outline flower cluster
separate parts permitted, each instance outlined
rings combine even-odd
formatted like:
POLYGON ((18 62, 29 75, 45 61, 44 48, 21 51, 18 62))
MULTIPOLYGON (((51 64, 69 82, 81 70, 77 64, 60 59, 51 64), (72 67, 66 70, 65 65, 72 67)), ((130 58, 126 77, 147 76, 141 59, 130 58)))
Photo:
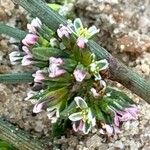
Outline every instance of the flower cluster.
POLYGON ((73 23, 71 22, 69 22, 67 26, 65 26, 61 24, 59 29, 57 31, 59 37, 62 38, 64 37, 62 36, 64 36, 68 38, 69 38, 69 36, 72 32, 77 38, 76 43, 79 47, 80 48, 82 49, 85 48, 85 44, 88 42, 88 38, 89 39, 97 33, 99 32, 99 28, 98 30, 95 26, 92 26, 88 29, 83 27, 83 25, 80 19, 78 18, 76 18, 73 23))
POLYGON ((71 121, 74 132, 81 131, 85 134, 89 133, 94 126, 96 126, 96 122, 99 122, 101 126, 100 133, 111 136, 120 132, 119 128, 122 122, 137 119, 137 114, 138 110, 135 104, 128 96, 121 92, 107 86, 106 81, 107 78, 103 78, 103 72, 109 71, 109 62, 105 59, 101 60, 97 60, 96 56, 92 53, 90 51, 86 45, 89 39, 93 37, 93 36, 100 31, 94 26, 85 29, 79 18, 75 19, 73 23, 69 21, 68 25, 60 25, 56 32, 52 31, 37 18, 34 18, 31 23, 27 25, 28 33, 22 41, 22 51, 15 51, 10 54, 10 59, 12 64, 20 64, 23 66, 30 66, 29 68, 33 72, 34 82, 33 86, 28 93, 25 100, 30 100, 35 104, 33 110, 34 113, 38 113, 46 110, 48 117, 52 123, 56 123, 61 118, 71 121))

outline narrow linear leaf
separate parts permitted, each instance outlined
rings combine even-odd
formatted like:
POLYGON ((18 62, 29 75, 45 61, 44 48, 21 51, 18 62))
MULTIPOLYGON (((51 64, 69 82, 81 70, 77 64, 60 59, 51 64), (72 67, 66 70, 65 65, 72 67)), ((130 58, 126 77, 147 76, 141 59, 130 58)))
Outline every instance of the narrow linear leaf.
MULTIPOLYGON (((16 130, 16 127, 18 127, 11 124, 11 123, 4 118, 0 117, 0 139, 2 139, 7 142, 12 144, 15 148, 14 150, 43 150, 47 150, 47 146, 45 141, 45 144, 42 144, 43 141, 39 139, 34 137, 30 134, 18 128, 18 130, 16 130)), ((0 146, 0 150, 2 150, 1 148, 0 146)))
POLYGON ((11 27, 2 23, 0 23, 0 34, 4 34, 14 38, 17 40, 20 40, 24 38, 26 34, 26 32, 18 29, 16 28, 11 27))
POLYGON ((14 73, 12 74, 0 74, 0 83, 11 84, 22 83, 26 83, 33 82, 33 80, 32 73, 14 73))
POLYGON ((46 3, 40 0, 12 0, 16 3, 20 5, 24 8, 35 17, 37 17, 50 28, 53 30, 56 30, 59 26, 61 24, 66 24, 66 19, 60 15, 55 12, 57 11, 53 11, 47 4, 46 6, 46 3))

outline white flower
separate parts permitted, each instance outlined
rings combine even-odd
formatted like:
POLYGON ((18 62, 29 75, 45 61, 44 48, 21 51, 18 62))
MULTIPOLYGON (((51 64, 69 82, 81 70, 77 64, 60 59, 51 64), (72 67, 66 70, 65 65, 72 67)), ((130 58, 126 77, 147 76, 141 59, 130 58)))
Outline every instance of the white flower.
POLYGON ((49 60, 49 77, 54 78, 60 76, 66 72, 64 69, 59 68, 59 65, 60 67, 63 63, 63 60, 60 58, 50 57, 49 60))
POLYGON ((47 108, 48 114, 47 115, 48 117, 51 121, 51 123, 56 123, 58 118, 60 117, 60 108, 62 103, 61 102, 51 107, 47 108))
POLYGON ((78 37, 77 41, 77 45, 81 48, 84 48, 86 43, 88 42, 88 38, 89 39, 94 35, 99 32, 99 28, 98 30, 95 26, 92 26, 88 29, 83 27, 83 25, 80 19, 81 18, 76 18, 73 23, 69 23, 68 26, 68 27, 72 32, 73 33, 78 37))
POLYGON ((71 32, 68 27, 65 26, 61 24, 59 28, 57 29, 57 33, 60 38, 64 37, 64 36, 68 38, 69 38, 69 36, 71 32))
POLYGON ((79 69, 75 69, 73 73, 74 76, 77 82, 82 82, 85 78, 87 74, 87 72, 83 70, 79 69))
POLYGON ((47 102, 42 102, 40 103, 35 104, 35 105, 33 109, 33 113, 39 113, 43 111, 44 104, 47 102))
POLYGON ((37 28, 41 28, 42 24, 42 23, 39 18, 36 17, 36 18, 32 20, 31 24, 27 24, 27 29, 28 29, 30 33, 36 34, 37 32, 36 28, 37 30, 37 28))
POLYGON ((34 91, 30 90, 27 94, 27 96, 24 100, 26 101, 32 98, 39 93, 36 91, 34 91))
POLYGON ((106 59, 102 59, 104 60, 95 61, 90 64, 90 71, 93 73, 98 73, 103 70, 107 69, 109 64, 107 60, 106 59))
POLYGON ((80 111, 72 114, 69 117, 69 118, 72 122, 73 120, 73 127, 74 131, 81 131, 85 134, 88 134, 92 127, 95 126, 96 122, 95 117, 94 118, 91 110, 88 106, 86 102, 80 97, 75 97, 75 99, 74 99, 76 103, 78 109, 79 107, 80 111))
POLYGON ((23 57, 22 55, 21 57, 21 53, 17 51, 14 51, 10 53, 9 56, 10 61, 12 65, 14 65, 19 64, 23 57))

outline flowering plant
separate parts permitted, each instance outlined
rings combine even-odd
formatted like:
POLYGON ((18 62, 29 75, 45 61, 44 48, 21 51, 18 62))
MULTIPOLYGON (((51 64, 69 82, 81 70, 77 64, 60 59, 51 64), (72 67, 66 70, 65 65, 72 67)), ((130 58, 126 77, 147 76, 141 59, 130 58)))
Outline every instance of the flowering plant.
POLYGON ((105 59, 101 60, 97 60, 96 56, 90 51, 87 45, 88 40, 100 31, 94 26, 93 26, 88 29, 84 27, 79 18, 75 19, 73 23, 69 21, 67 25, 60 24, 60 25, 56 32, 51 30, 37 18, 34 18, 31 23, 27 25, 28 31, 29 32, 22 41, 22 47, 21 51, 14 51, 9 55, 12 64, 19 64, 28 67, 33 71, 34 83, 24 100, 31 100, 35 105, 33 109, 34 114, 42 111, 46 111, 48 117, 51 121, 51 123, 57 123, 58 119, 69 120, 72 124, 74 132, 81 131, 85 134, 89 133, 96 123, 100 124, 100 133, 109 136, 111 136, 120 132, 119 128, 122 122, 137 118, 138 109, 134 102, 125 94, 111 87, 107 86, 106 82, 109 75, 109 62, 105 59))

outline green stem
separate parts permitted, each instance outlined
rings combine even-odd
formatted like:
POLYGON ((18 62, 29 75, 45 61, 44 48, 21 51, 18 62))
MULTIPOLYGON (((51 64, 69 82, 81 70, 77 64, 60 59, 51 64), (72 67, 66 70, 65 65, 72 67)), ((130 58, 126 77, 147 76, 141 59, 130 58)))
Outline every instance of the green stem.
POLYGON ((26 34, 26 32, 18 29, 16 28, 11 27, 2 23, 0 23, 0 34, 2 34, 9 35, 9 36, 14 38, 18 40, 20 40, 24 38, 26 34))
POLYGON ((32 73, 15 73, 11 74, 0 74, 0 83, 2 83, 9 84, 7 83, 11 84, 22 83, 26 83, 33 82, 33 80, 32 73))
POLYGON ((0 117, 0 139, 2 139, 10 143, 14 146, 19 150, 46 150, 46 146, 44 145, 40 142, 39 143, 39 139, 33 137, 29 134, 27 132, 23 131, 10 123, 4 119, 5 118, 0 117))

